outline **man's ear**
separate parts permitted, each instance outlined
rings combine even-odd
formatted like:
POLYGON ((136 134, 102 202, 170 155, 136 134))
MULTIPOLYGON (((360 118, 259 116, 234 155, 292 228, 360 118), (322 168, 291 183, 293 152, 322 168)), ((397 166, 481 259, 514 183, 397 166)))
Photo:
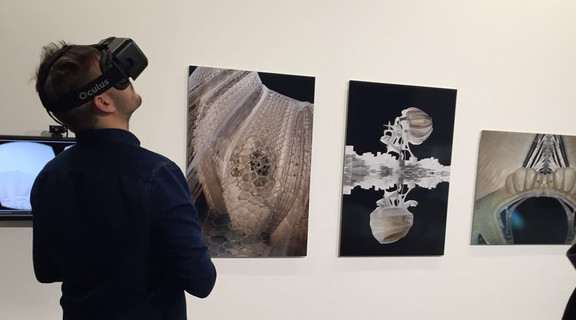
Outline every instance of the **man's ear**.
POLYGON ((95 96, 93 100, 93 104, 99 112, 108 113, 113 113, 115 110, 115 106, 110 96, 105 93, 102 93, 102 94, 95 96))

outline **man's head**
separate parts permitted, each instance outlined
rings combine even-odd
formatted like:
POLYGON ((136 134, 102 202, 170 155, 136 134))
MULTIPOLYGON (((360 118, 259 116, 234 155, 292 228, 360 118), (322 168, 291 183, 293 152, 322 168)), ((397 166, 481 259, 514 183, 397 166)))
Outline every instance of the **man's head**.
POLYGON ((69 128, 76 133, 95 128, 128 128, 128 123, 131 115, 141 103, 141 99, 127 79, 129 75, 125 75, 116 68, 106 68, 101 65, 101 59, 109 60, 110 56, 106 52, 104 58, 102 51, 95 45, 69 45, 62 42, 58 44, 49 44, 43 48, 42 60, 37 73, 36 89, 44 106, 69 128))

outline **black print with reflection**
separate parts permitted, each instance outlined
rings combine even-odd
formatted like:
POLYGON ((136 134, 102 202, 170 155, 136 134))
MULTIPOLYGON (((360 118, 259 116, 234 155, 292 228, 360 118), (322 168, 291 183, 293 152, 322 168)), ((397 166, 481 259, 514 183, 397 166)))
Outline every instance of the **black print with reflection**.
POLYGON ((473 226, 471 244, 498 245, 527 244, 574 244, 576 231, 575 224, 576 198, 576 170, 573 166, 576 160, 576 137, 559 135, 492 131, 483 131, 480 141, 473 226))
POLYGON ((308 77, 254 72, 250 71, 201 67, 189 67, 188 98, 187 181, 199 212, 199 218, 203 231, 203 237, 207 244, 212 257, 246 257, 305 256, 307 246, 308 208, 314 88, 314 77, 308 77))
POLYGON ((447 202, 456 97, 456 90, 351 81, 349 89, 347 132, 345 153, 340 251, 340 256, 396 256, 443 255, 444 249, 447 202))

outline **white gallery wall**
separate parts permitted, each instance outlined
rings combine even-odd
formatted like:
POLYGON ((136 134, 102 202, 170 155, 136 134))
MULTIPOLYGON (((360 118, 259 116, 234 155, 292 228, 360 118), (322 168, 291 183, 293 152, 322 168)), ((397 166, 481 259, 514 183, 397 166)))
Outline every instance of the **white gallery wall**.
MULTIPOLYGON (((132 37, 148 56, 150 65, 134 84, 145 101, 132 119, 131 129, 147 148, 168 156, 184 168, 185 158, 187 66, 194 65, 316 76, 308 254, 303 258, 245 259, 215 259, 219 277, 212 295, 203 300, 188 297, 189 318, 230 319, 559 319, 569 296, 576 285, 576 272, 565 257, 566 245, 540 246, 470 246, 476 162, 481 129, 576 135, 576 1, 467 1, 309 0, 275 1, 252 0, 166 1, 112 0, 90 1, 66 0, 38 1, 0 0, 0 134, 37 135, 52 123, 39 103, 32 81, 42 45, 58 39, 80 44, 94 43, 108 36, 132 37), (345 134, 347 81, 355 80, 457 89, 457 99, 445 255, 437 257, 338 258, 342 166, 345 134)), ((61 319, 59 284, 41 285, 34 280, 31 256, 31 229, 26 227, 0 227, 0 320, 61 319)))

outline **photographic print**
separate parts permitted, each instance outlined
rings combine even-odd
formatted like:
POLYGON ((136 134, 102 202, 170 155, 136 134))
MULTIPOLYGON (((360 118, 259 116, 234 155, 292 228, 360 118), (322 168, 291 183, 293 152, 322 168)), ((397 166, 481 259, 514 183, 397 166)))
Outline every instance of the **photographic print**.
POLYGON ((456 97, 456 90, 402 85, 350 81, 349 89, 343 185, 343 198, 341 218, 340 256, 414 256, 443 255, 444 249, 448 194, 456 97))
POLYGON ((272 257, 305 256, 307 247, 308 209, 314 92, 314 77, 266 73, 250 71, 191 66, 189 70, 188 89, 187 178, 192 197, 197 207, 204 237, 212 257, 272 257))
POLYGON ((478 245, 550 244, 575 244, 574 214, 576 205, 576 170, 572 165, 576 160, 576 137, 556 134, 510 132, 497 131, 482 131, 479 148, 478 163, 471 244, 478 245))

